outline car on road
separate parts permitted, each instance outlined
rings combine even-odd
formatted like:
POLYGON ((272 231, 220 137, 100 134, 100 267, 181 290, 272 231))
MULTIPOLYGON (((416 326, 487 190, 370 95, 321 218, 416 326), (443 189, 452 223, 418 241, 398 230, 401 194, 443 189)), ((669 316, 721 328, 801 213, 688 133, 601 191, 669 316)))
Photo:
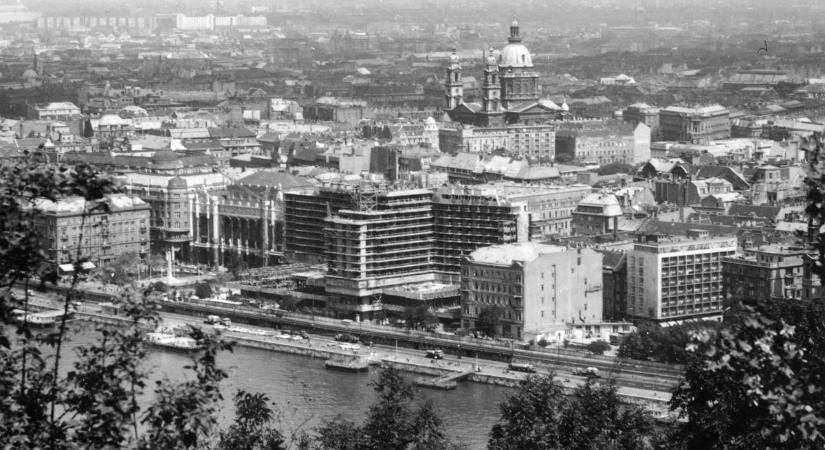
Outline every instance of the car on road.
POLYGON ((221 320, 219 316, 215 315, 208 315, 205 321, 206 324, 220 324, 221 320))
POLYGON ((577 368, 572 371, 573 375, 593 377, 599 377, 599 369, 594 367, 588 367, 584 368, 577 368))
POLYGON ((509 363, 509 370, 523 372, 532 373, 536 373, 536 368, 532 364, 526 363, 509 363))
POLYGON ((426 356, 427 358, 436 359, 442 359, 444 358, 444 354, 442 350, 438 349, 433 349, 435 350, 427 350, 426 352, 426 356))
POLYGON ((339 333, 334 336, 335 340, 340 342, 357 343, 359 342, 359 339, 355 336, 345 333, 339 333))
POLYGON ((300 338, 305 340, 309 340, 309 335, 305 332, 301 330, 284 330, 281 334, 289 335, 295 338, 300 338))

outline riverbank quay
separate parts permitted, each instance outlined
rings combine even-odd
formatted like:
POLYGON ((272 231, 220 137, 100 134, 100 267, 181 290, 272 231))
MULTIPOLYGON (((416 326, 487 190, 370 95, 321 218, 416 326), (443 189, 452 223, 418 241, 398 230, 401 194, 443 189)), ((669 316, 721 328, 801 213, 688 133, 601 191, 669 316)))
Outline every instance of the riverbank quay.
POLYGON ((490 341, 452 335, 422 332, 372 324, 338 320, 324 317, 303 315, 278 310, 272 313, 241 307, 226 307, 184 302, 162 302, 164 311, 204 318, 212 314, 230 318, 234 322, 243 323, 275 329, 284 328, 303 330, 309 333, 330 336, 341 333, 354 335, 362 341, 387 346, 399 346, 420 350, 438 348, 451 355, 468 358, 477 357, 483 359, 504 362, 529 362, 539 367, 558 372, 571 372, 576 369, 594 367, 607 376, 615 378, 617 385, 670 392, 682 380, 683 367, 653 362, 589 354, 581 351, 558 348, 550 350, 526 348, 513 342, 490 341))
MULTIPOLYGON (((672 392, 682 379, 683 371, 682 367, 652 362, 588 354, 581 351, 561 348, 549 349, 527 349, 517 344, 401 329, 364 322, 360 323, 317 316, 305 315, 278 310, 271 312, 239 306, 229 307, 195 303, 161 301, 163 313, 180 314, 190 318, 195 322, 200 322, 210 315, 230 318, 232 322, 246 324, 270 330, 288 329, 305 331, 310 334, 330 338, 339 333, 357 336, 361 342, 390 347, 412 349, 418 352, 429 349, 442 349, 446 355, 452 358, 478 358, 492 363, 529 362, 544 373, 550 371, 575 379, 572 374, 575 369, 594 367, 598 369, 603 377, 614 379, 619 388, 633 388, 662 394, 672 392)), ((86 298, 81 292, 80 297, 84 302, 81 312, 96 305, 85 302, 86 298)))
MULTIPOLYGON (((470 372, 467 376, 462 377, 462 381, 508 387, 513 387, 528 374, 508 370, 506 366, 493 361, 466 359, 453 359, 435 360, 411 354, 399 354, 398 349, 361 347, 354 349, 344 344, 315 337, 304 339, 282 335, 248 335, 244 333, 221 330, 222 335, 240 346, 296 355, 317 359, 320 365, 330 358, 358 357, 366 359, 372 365, 380 365, 384 367, 392 367, 407 373, 429 376, 435 378, 470 372)), ((642 405, 654 414, 661 414, 670 398, 669 393, 620 386, 616 390, 624 403, 642 405)), ((81 321, 114 326, 122 326, 131 322, 128 318, 106 314, 95 310, 93 305, 84 305, 75 315, 74 322, 81 321)), ((557 375, 554 379, 568 394, 584 380, 582 379, 557 375)), ((203 325, 198 322, 165 317, 163 321, 164 326, 174 327, 189 324, 203 325)), ((39 303, 31 306, 39 310, 49 309, 48 305, 39 303)))

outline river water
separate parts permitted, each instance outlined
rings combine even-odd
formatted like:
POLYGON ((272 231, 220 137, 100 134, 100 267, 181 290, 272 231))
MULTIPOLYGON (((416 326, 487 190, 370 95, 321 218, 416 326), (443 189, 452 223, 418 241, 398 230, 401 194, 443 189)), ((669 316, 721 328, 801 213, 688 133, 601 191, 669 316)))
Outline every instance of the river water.
MULTIPOLYGON (((372 367, 369 373, 351 373, 331 371, 324 368, 324 360, 239 346, 232 353, 224 352, 219 357, 219 363, 230 375, 221 385, 224 401, 220 418, 222 425, 229 424, 234 414, 232 396, 237 389, 264 393, 277 404, 281 422, 279 428, 285 435, 300 430, 311 432, 313 428, 338 415, 359 424, 375 399, 375 393, 369 385, 370 381, 376 379, 379 369, 372 367)), ((471 449, 485 449, 490 429, 499 417, 499 404, 506 399, 509 389, 491 385, 463 382, 453 391, 417 390, 417 399, 430 399, 442 418, 445 430, 453 440, 471 449)), ((152 350, 146 362, 152 373, 143 403, 150 401, 154 381, 165 376, 173 380, 181 380, 192 374, 182 368, 191 360, 187 355, 160 350, 152 350)), ((74 348, 93 339, 94 333, 90 331, 78 331, 72 338, 67 348, 74 348)), ((76 359, 73 351, 66 352, 68 363, 76 359)), ((414 375, 407 377, 411 382, 414 375)))

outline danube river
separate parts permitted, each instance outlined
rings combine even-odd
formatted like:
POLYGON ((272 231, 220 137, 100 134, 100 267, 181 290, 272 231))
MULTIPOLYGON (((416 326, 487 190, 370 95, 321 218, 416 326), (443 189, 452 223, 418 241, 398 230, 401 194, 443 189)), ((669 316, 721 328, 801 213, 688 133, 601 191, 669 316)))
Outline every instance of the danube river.
MULTIPOLYGON (((295 429, 310 431, 325 420, 340 415, 357 423, 362 420, 375 396, 368 382, 376 378, 378 369, 373 367, 370 373, 345 373, 326 370, 322 359, 318 359, 237 346, 232 353, 225 352, 219 356, 219 363, 230 375, 221 385, 224 401, 221 417, 222 424, 227 424, 233 416, 232 396, 237 389, 267 394, 278 406, 282 423, 281 429, 286 435, 295 429)), ((485 448, 489 431, 499 416, 498 404, 505 400, 509 390, 503 387, 465 382, 452 391, 418 390, 418 399, 431 399, 442 418, 446 431, 455 441, 473 449, 485 448)), ((151 393, 156 379, 166 376, 173 380, 182 380, 188 373, 182 368, 190 360, 187 355, 152 349, 147 362, 152 369, 151 382, 147 384, 147 391, 151 393)), ((73 336, 68 348, 90 341, 92 332, 82 331, 73 336)), ((74 352, 70 352, 69 361, 74 360, 74 352)))

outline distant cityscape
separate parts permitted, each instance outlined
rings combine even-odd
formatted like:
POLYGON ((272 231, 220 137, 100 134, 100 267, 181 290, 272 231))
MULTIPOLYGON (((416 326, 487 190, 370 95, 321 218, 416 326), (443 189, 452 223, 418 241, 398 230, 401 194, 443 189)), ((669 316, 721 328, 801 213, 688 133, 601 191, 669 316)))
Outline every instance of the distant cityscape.
POLYGON ((116 178, 124 192, 104 197, 88 221, 83 219, 90 206, 78 197, 37 201, 38 227, 48 259, 65 274, 72 271, 77 248, 103 273, 131 253, 136 263, 125 271, 146 283, 161 281, 191 295, 191 274, 263 304, 285 305, 308 314, 376 324, 407 318, 418 308, 436 316, 439 333, 504 338, 522 344, 606 341, 615 344, 641 323, 666 327, 698 321, 721 321, 733 301, 778 299, 801 302, 821 298, 817 226, 805 215, 809 138, 825 132, 825 69, 822 65, 825 9, 815 3, 807 16, 790 6, 787 15, 766 20, 737 2, 721 5, 598 2, 581 8, 598 19, 574 18, 577 5, 561 3, 558 27, 547 22, 549 6, 520 1, 505 16, 501 6, 451 5, 441 18, 421 4, 334 6, 325 11, 285 4, 268 6, 237 2, 111 8, 96 14, 41 8, 43 2, 0 3, 0 159, 13 162, 39 151, 52 163, 87 164, 116 178), (488 320, 496 312, 494 329, 479 325, 488 320), (681 10, 689 11, 683 23, 673 21, 681 10))

